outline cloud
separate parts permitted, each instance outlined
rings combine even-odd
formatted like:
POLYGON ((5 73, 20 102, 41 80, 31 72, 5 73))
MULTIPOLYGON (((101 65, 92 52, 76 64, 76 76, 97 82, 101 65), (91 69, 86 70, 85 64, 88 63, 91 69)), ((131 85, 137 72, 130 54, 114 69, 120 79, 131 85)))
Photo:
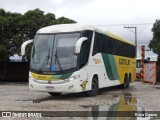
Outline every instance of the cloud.
POLYGON ((88 6, 93 2, 95 1, 93 0, 68 0, 70 1, 66 0, 61 0, 61 3, 59 7, 62 8, 70 9, 75 10, 78 8, 85 7, 83 6, 88 6))
POLYGON ((129 23, 140 23, 145 21, 146 22, 154 22, 160 15, 159 10, 160 12, 160 6, 159 8, 160 1, 158 0, 121 0, 123 1, 117 0, 66 0, 0 0, 0 8, 3 8, 8 11, 24 13, 29 10, 38 8, 46 12, 50 12, 54 13, 58 17, 63 16, 70 17, 81 23, 103 24, 117 24, 124 23, 122 24, 129 23))
POLYGON ((66 16, 71 18, 79 22, 80 23, 101 24, 128 24, 150 22, 154 22, 160 14, 159 12, 160 8, 158 6, 160 2, 159 0, 147 0, 149 1, 143 0, 122 0, 124 1, 116 0, 87 0, 87 3, 82 0, 83 1, 77 0, 73 0, 70 2, 66 2, 66 0, 64 0, 59 7, 59 8, 56 9, 57 16, 66 16))
POLYGON ((38 8, 46 12, 48 12, 53 11, 57 9, 60 1, 62 1, 63 0, 57 0, 59 1, 59 2, 56 1, 46 0, 7 0, 3 1, 5 0, 0 0, 0 8, 2 8, 8 11, 15 12, 24 13, 28 11, 29 10, 35 9, 38 8))
MULTIPOLYGON (((57 18, 63 16, 70 18, 78 22, 78 23, 82 23, 99 25, 118 24, 130 24, 149 23, 154 23, 156 19, 160 19, 160 9, 159 4, 160 6, 160 1, 158 0, 0 0, 0 8, 3 8, 8 11, 24 13, 29 10, 38 8, 46 12, 46 13, 50 12, 55 14, 57 18)), ((123 28, 125 26, 123 25, 119 26, 103 26, 107 29, 120 36, 124 38, 128 38, 132 40, 134 40, 134 34, 128 30, 123 28)), ((149 40, 152 36, 151 30, 152 26, 151 24, 147 25, 141 26, 137 26, 138 36, 138 38, 140 38, 144 40, 149 40)))

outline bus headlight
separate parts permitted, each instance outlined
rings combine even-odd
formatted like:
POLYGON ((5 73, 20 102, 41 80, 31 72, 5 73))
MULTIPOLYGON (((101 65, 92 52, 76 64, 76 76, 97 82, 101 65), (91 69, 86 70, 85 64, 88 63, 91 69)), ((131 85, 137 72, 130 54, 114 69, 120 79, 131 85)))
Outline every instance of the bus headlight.
POLYGON ((67 78, 69 79, 64 79, 68 81, 77 79, 81 76, 79 74, 74 76, 67 78))

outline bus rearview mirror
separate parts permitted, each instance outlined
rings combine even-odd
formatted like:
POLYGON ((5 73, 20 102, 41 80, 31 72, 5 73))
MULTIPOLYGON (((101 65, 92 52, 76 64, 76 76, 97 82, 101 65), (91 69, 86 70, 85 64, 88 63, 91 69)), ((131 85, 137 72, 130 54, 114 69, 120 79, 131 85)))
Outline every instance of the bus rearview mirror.
POLYGON ((29 40, 28 40, 24 42, 21 46, 21 55, 24 56, 25 54, 25 50, 27 45, 33 42, 33 39, 29 40))
POLYGON ((77 42, 76 44, 75 51, 76 54, 80 53, 80 49, 82 44, 85 40, 89 40, 88 39, 87 37, 81 37, 77 42))

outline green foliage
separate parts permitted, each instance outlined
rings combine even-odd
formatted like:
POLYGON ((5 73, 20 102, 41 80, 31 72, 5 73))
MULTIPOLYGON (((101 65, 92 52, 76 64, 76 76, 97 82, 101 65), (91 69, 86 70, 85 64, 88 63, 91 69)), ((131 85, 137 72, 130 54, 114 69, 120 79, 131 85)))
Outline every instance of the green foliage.
MULTIPOLYGON (((33 39, 38 29, 39 29, 46 26, 58 24, 73 23, 75 23, 75 21, 64 17, 59 17, 61 18, 56 19, 54 14, 50 13, 45 14, 44 11, 38 10, 40 9, 30 10, 28 11, 23 15, 19 13, 15 13, 7 12, 3 9, 0 9, 0 58, 4 57, 1 60, 5 61, 8 60, 8 57, 14 54, 20 54, 20 48, 23 42, 30 39, 33 39)), ((27 50, 29 53, 30 49, 27 49, 27 50)), ((28 58, 30 58, 29 55, 30 54, 28 54, 28 58)), ((31 48, 30 46, 29 48, 31 48)))
POLYGON ((57 19, 57 24, 61 24, 70 23, 76 23, 74 20, 63 17, 61 17, 57 19))
POLYGON ((7 48, 3 45, 0 44, 0 62, 7 61, 7 48))
POLYGON ((153 26, 152 30, 153 34, 153 37, 149 44, 149 47, 152 48, 152 49, 154 53, 158 54, 158 62, 160 62, 160 20, 156 20, 156 21, 153 26))

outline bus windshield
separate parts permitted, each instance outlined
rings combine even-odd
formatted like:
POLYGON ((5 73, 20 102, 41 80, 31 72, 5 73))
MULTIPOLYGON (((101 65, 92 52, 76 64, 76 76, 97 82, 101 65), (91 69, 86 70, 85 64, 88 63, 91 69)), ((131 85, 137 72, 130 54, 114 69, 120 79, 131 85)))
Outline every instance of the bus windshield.
POLYGON ((31 55, 31 61, 30 68, 34 70, 43 71, 61 71, 71 69, 77 67, 77 57, 75 54, 75 47, 76 43, 80 37, 80 33, 69 33, 67 34, 37 34, 35 37, 31 55))

